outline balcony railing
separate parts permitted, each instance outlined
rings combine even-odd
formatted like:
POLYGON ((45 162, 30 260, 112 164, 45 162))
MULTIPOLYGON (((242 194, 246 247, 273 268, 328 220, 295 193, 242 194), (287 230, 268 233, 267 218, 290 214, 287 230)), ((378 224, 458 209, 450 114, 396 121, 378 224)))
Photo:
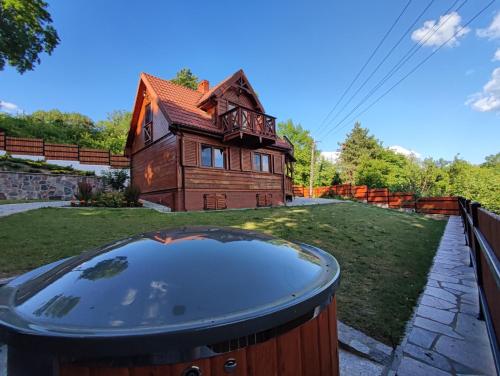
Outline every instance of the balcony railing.
POLYGON ((235 107, 220 116, 222 126, 225 134, 229 135, 237 133, 244 134, 248 134, 262 138, 275 140, 276 138, 275 119, 277 118, 261 113, 242 107, 235 107))

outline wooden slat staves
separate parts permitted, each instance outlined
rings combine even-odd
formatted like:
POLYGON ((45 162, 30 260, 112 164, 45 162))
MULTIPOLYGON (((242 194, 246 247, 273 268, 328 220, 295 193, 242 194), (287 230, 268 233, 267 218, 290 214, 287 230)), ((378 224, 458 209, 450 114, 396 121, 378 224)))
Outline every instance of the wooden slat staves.
POLYGON ((327 307, 329 320, 330 342, 331 359, 332 365, 332 369, 331 376, 339 376, 339 366, 338 343, 337 325, 336 304, 336 299, 334 296, 333 302, 327 307))
POLYGON ((64 365, 65 366, 61 366, 59 372, 59 376, 90 376, 90 369, 87 367, 64 365))
POLYGON ((199 367, 202 371, 202 375, 205 376, 211 376, 211 374, 210 359, 202 359, 196 361, 179 364, 172 365, 171 368, 171 372, 172 376, 182 375, 183 373, 188 367, 195 366, 199 367))
POLYGON ((262 375, 271 376, 278 376, 277 361, 277 352, 276 339, 274 338, 255 346, 249 346, 247 352, 247 366, 249 376, 258 376, 262 375))
POLYGON ((307 322, 300 327, 301 337, 302 372, 302 376, 313 376, 320 375, 320 361, 318 349, 318 325, 317 320, 312 320, 307 322))
POLYGON ((237 364, 236 369, 230 374, 233 376, 248 376, 247 368, 246 349, 242 349, 235 351, 226 356, 222 355, 211 358, 211 372, 212 376, 225 376, 229 374, 224 370, 224 366, 225 362, 229 359, 234 359, 237 364))
POLYGON ((151 366, 137 367, 133 367, 129 369, 130 376, 174 376, 171 372, 171 366, 169 365, 162 365, 158 366, 151 366))
POLYGON ((324 309, 318 316, 317 318, 319 341, 320 369, 320 375, 330 375, 332 372, 331 345, 330 343, 329 320, 329 316, 328 309, 324 309))
POLYGON ((278 371, 279 376, 301 376, 302 371, 301 348, 301 341, 300 328, 296 328, 277 338, 278 371))
POLYGON ((129 370, 128 368, 116 367, 102 367, 98 368, 92 368, 90 371, 90 376, 130 376, 129 370))

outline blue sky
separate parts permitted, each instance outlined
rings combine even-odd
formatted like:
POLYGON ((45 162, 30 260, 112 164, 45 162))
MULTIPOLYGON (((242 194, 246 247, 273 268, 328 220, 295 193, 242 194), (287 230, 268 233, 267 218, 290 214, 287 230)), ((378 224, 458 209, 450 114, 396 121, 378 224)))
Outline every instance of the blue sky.
MULTIPOLYGON (((42 63, 34 71, 20 75, 10 66, 0 73, 0 100, 17 106, 25 112, 53 108, 84 113, 96 120, 103 119, 111 110, 132 108, 139 73, 143 71, 165 78, 172 78, 181 67, 189 67, 200 78, 208 79, 213 85, 240 68, 244 69, 268 113, 284 120, 291 118, 313 132, 322 150, 335 150, 354 122, 346 122, 330 133, 317 131, 319 126, 408 0, 293 1, 204 2, 190 1, 57 1, 48 2, 61 42, 51 56, 42 56, 42 63)), ((419 70, 358 119, 387 146, 399 145, 425 156, 450 159, 458 153, 466 159, 479 164, 486 155, 500 152, 500 68, 500 61, 494 61, 495 52, 500 49, 500 7, 497 1, 466 29, 459 29, 489 0, 469 0, 456 14, 442 19, 443 25, 395 77, 377 93, 383 92, 457 30, 462 30, 461 36, 439 51, 419 70), (498 29, 494 21, 498 13, 498 29)), ((423 21, 438 20, 455 1, 451 0, 435 0, 421 19, 344 113, 348 112, 371 87, 413 46, 427 34, 423 21)), ((358 86, 431 0, 414 0, 357 83, 358 86)), ((339 113, 337 120, 327 125, 332 128, 344 116, 339 113)))

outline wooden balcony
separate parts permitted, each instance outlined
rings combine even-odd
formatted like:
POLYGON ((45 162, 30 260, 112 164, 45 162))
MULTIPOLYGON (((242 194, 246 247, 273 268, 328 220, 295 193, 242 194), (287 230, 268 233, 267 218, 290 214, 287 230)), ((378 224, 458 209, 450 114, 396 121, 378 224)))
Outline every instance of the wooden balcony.
POLYGON ((220 122, 224 131, 224 142, 231 142, 243 144, 250 146, 259 147, 273 144, 276 140, 275 117, 261 113, 242 107, 236 107, 220 115, 220 122))

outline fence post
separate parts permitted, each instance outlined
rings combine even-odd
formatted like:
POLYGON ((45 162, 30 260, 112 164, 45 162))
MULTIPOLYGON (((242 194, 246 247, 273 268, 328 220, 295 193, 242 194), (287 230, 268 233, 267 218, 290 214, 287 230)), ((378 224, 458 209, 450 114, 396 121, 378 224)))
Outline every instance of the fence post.
MULTIPOLYGON (((475 233, 475 229, 479 226, 478 221, 478 209, 482 206, 477 202, 472 202, 469 199, 470 204, 470 212, 472 220, 472 226, 470 229, 470 245, 469 245, 472 249, 475 257, 476 271, 476 278, 478 286, 478 290, 481 290, 483 287, 482 268, 481 261, 480 253, 481 255, 481 249, 475 233)), ((478 296, 479 300, 479 310, 478 319, 484 321, 484 314, 480 299, 478 296)))

